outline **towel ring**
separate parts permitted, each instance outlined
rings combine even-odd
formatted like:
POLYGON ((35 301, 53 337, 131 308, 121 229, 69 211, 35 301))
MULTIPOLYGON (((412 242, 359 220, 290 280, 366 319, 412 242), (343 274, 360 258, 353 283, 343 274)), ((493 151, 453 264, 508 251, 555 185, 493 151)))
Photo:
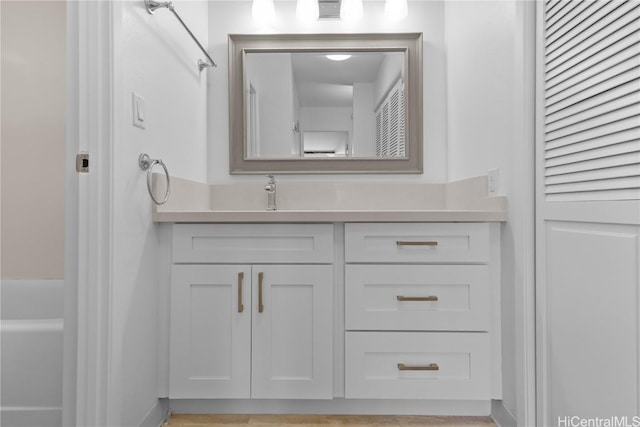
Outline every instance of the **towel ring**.
POLYGON ((138 164, 141 170, 147 171, 147 188, 150 196, 153 202, 157 205, 161 205, 167 202, 170 192, 170 176, 167 168, 163 161, 158 159, 152 159, 145 153, 141 153, 138 159, 138 164), (165 194, 162 200, 158 201, 155 197, 153 193, 152 186, 152 170, 155 165, 159 165, 163 168, 166 179, 166 189, 165 194))

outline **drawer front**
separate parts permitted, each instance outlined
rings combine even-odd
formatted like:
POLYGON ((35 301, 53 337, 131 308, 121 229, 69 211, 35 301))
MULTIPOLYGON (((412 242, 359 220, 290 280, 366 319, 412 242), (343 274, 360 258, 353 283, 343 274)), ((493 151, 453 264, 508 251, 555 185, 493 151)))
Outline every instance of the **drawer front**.
POLYGON ((387 224, 376 223, 372 224, 345 224, 345 254, 347 263, 374 262, 411 262, 421 263, 434 262, 487 263, 489 259, 489 224, 485 223, 393 223, 387 224))
POLYGON ((491 300, 490 302, 489 269, 487 265, 347 265, 345 275, 346 330, 403 330, 422 331, 433 330, 456 331, 488 331, 490 326, 491 300))
POLYGON ((173 263, 287 263, 328 264, 333 262, 333 224, 175 224, 173 230, 173 263))
POLYGON ((414 399, 454 399, 477 400, 490 399, 490 374, 489 335, 485 333, 357 332, 346 332, 345 397, 350 398, 414 399))

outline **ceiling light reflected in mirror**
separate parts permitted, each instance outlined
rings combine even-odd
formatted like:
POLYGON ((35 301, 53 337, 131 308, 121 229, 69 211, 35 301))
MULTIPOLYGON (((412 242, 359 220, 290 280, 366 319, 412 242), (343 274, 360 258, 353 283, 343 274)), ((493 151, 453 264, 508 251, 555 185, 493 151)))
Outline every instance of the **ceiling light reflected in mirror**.
POLYGON ((353 55, 343 54, 330 54, 325 57, 333 61, 343 61, 348 59, 353 55))

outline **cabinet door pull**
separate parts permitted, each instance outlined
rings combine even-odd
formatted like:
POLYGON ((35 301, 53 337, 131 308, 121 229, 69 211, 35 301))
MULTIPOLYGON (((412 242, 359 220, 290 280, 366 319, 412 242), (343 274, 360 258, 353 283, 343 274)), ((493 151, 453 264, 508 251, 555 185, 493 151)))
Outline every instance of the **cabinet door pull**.
POLYGON ((261 313, 264 311, 263 298, 263 282, 264 274, 265 273, 262 272, 258 273, 258 312, 261 313))
POLYGON ((438 297, 436 296, 413 297, 409 297, 398 295, 397 298, 398 301, 438 301, 438 297))
POLYGON ((242 289, 243 283, 244 273, 239 271, 238 276, 238 304, 237 309, 238 313, 242 313, 244 309, 243 302, 242 304, 243 298, 243 293, 242 289))
POLYGON ((408 366, 403 363, 398 363, 397 366, 398 370, 403 371, 438 371, 439 367, 437 363, 432 363, 428 365, 424 365, 408 366))
POLYGON ((438 242, 436 241, 396 241, 396 245, 399 246, 438 246, 438 242))

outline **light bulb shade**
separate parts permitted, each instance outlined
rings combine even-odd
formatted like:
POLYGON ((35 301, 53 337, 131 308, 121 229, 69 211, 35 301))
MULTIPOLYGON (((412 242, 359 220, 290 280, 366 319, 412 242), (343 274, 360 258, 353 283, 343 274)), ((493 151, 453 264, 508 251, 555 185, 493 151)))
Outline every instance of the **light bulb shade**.
POLYGON ((307 22, 313 21, 318 19, 319 15, 319 9, 318 0, 297 0, 296 11, 296 15, 299 20, 307 22))
POLYGON ((363 14, 363 4, 362 0, 342 0, 340 11, 340 15, 341 19, 347 22, 353 22, 357 21, 362 18, 363 14))
POLYGON ((252 9, 252 15, 255 20, 262 23, 269 23, 275 21, 275 9, 274 5, 273 0, 253 0, 252 9))
POLYGON ((385 0, 385 4, 384 13, 386 18, 392 21, 398 21, 407 17, 408 13, 408 9, 407 0, 385 0))

